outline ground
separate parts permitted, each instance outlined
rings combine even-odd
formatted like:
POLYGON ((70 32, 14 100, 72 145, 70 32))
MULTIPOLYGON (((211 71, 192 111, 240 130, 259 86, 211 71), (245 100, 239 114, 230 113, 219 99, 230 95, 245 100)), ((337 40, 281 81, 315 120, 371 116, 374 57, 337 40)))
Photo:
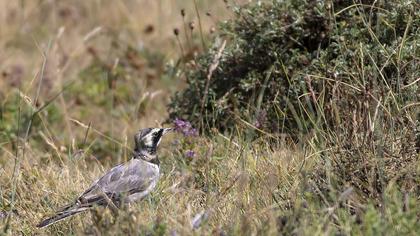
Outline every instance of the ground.
POLYGON ((204 135, 177 132, 165 137, 159 148, 162 175, 156 190, 143 201, 129 206, 116 216, 101 208, 70 218, 44 229, 34 227, 43 217, 53 214, 54 210, 72 201, 98 177, 113 166, 130 159, 134 133, 138 130, 147 127, 168 127, 178 124, 168 120, 167 106, 172 95, 187 86, 182 76, 175 76, 173 68, 182 63, 179 58, 191 58, 205 52, 216 40, 219 31, 218 23, 234 17, 233 8, 244 1, 228 4, 223 1, 149 1, 145 0, 129 1, 12 1, 0 0, 0 49, 0 161, 0 230, 7 235, 59 234, 138 235, 226 235, 275 235, 279 233, 296 235, 333 234, 337 233, 379 235, 387 232, 386 225, 396 232, 411 234, 419 230, 418 197, 397 191, 391 183, 382 194, 388 207, 381 209, 376 203, 353 198, 354 186, 345 186, 341 192, 326 192, 317 188, 317 178, 310 177, 321 163, 325 151, 310 147, 317 142, 308 133, 306 146, 290 138, 254 137, 250 139, 240 130, 230 133, 212 129, 204 135), (353 206, 360 202, 364 204, 360 209, 343 210, 342 205, 353 206))

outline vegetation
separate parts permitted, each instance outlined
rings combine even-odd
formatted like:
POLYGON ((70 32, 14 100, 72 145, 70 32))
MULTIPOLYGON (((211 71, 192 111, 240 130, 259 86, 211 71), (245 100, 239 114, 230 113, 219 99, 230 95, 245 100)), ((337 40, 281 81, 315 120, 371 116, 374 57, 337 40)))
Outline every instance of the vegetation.
MULTIPOLYGON (((371 204, 371 211, 391 211, 392 205, 387 199, 396 192, 417 199, 420 195, 418 171, 420 146, 418 101, 420 70, 418 53, 419 31, 420 26, 418 5, 410 1, 365 1, 361 2, 341 1, 274 1, 236 8, 236 19, 223 25, 223 35, 230 41, 218 60, 218 67, 214 72, 209 69, 220 52, 217 43, 214 49, 198 58, 193 66, 186 72, 187 88, 174 96, 170 105, 170 117, 184 117, 205 132, 216 127, 220 132, 235 131, 245 134, 247 140, 255 140, 255 135, 277 139, 285 135, 305 146, 304 150, 310 152, 319 157, 303 163, 299 172, 303 176, 299 181, 299 199, 290 199, 288 192, 277 195, 280 199, 288 201, 288 207, 280 205, 283 233, 290 233, 301 227, 313 230, 308 223, 320 228, 318 232, 354 233, 345 227, 354 228, 368 221, 362 214, 371 214, 365 206, 371 204), (308 222, 301 220, 302 215, 311 215, 307 210, 309 204, 316 216, 308 222), (319 223, 317 219, 322 208, 327 208, 329 212, 319 223), (292 212, 284 214, 285 208, 292 212), (351 223, 353 217, 359 220, 351 223), (302 200, 306 207, 300 206, 302 200)), ((375 223, 371 222, 358 232, 365 235, 375 223)), ((398 232, 402 226, 398 223, 387 230, 398 232)), ((386 231, 372 231, 374 235, 386 231)), ((375 220, 382 221, 384 214, 375 220)), ((414 221, 418 227, 418 217, 414 221)))
POLYGON ((64 2, 0 1, 0 13, 9 23, 0 29, 1 66, 0 96, 0 229, 7 235, 55 234, 152 235, 279 235, 416 235, 420 233, 420 207, 420 121, 419 98, 420 70, 419 46, 420 5, 415 1, 291 1, 264 1, 245 4, 227 1, 212 3, 205 1, 77 1, 70 5, 64 2), (141 127, 175 126, 177 133, 162 142, 160 149, 162 175, 156 190, 145 200, 121 210, 117 216, 102 207, 44 229, 34 228, 39 220, 73 199, 105 170, 130 158, 133 134, 141 127))

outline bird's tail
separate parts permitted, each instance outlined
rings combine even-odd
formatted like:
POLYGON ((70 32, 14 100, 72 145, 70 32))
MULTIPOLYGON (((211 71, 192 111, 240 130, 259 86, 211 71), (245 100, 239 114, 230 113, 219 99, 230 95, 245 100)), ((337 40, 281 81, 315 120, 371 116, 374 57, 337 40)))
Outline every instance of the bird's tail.
POLYGON ((40 223, 36 225, 36 227, 41 228, 45 227, 58 222, 70 216, 80 213, 89 209, 89 207, 77 207, 79 208, 70 209, 66 209, 62 211, 58 212, 53 216, 45 219, 40 222, 40 223))

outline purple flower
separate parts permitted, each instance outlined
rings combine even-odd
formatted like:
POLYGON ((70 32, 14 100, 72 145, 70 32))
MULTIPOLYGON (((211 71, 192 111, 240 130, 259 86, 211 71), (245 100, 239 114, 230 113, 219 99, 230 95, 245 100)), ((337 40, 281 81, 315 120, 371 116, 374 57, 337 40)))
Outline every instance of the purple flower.
POLYGON ((265 110, 261 110, 263 111, 260 111, 257 115, 256 119, 254 123, 254 126, 259 129, 263 128, 265 127, 263 127, 267 119, 267 112, 265 110))
POLYGON ((185 152, 185 156, 189 158, 193 158, 195 156, 195 152, 192 150, 188 150, 185 152))
POLYGON ((186 136, 197 136, 198 134, 198 133, 197 129, 193 128, 190 129, 185 131, 184 134, 186 136))
POLYGON ((197 129, 193 128, 190 122, 176 118, 174 121, 174 127, 176 131, 181 133, 185 136, 187 137, 192 136, 197 136, 198 134, 198 133, 197 129))

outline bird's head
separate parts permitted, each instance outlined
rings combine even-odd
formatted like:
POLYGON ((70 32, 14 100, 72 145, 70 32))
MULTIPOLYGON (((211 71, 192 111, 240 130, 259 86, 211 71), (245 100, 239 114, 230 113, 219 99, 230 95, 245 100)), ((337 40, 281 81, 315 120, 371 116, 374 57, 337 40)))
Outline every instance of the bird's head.
POLYGON ((134 136, 135 142, 134 155, 147 161, 152 161, 157 158, 156 152, 159 144, 163 136, 164 135, 174 129, 170 128, 144 128, 146 129, 142 129, 134 136))

